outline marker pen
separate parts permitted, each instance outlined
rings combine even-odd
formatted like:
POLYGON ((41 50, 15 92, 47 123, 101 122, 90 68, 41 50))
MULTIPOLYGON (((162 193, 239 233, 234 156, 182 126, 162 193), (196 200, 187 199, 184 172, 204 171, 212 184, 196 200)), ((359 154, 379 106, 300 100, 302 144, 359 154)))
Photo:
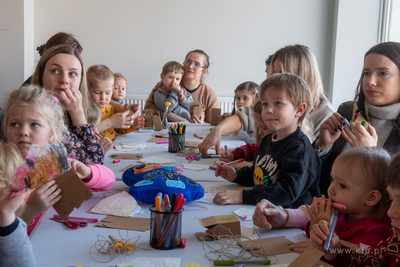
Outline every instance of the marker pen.
POLYGON ((338 213, 339 212, 335 211, 332 216, 331 219, 329 227, 329 231, 330 231, 329 235, 326 241, 325 240, 324 248, 324 252, 327 252, 329 248, 335 228, 337 221, 338 217, 338 213))

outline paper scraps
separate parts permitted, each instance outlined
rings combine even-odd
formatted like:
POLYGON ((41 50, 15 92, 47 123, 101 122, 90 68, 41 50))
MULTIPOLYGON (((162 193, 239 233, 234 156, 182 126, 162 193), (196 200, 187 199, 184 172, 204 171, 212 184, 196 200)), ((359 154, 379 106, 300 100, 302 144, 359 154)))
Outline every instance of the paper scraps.
POLYGON ((150 229, 150 218, 125 217, 121 217, 109 215, 102 220, 97 224, 94 226, 99 227, 118 229, 125 230, 138 231, 145 232, 145 231, 150 229))
POLYGON ((146 267, 150 266, 155 267, 180 267, 180 258, 167 258, 157 257, 153 257, 151 258, 137 258, 133 260, 122 264, 118 266, 123 267, 133 266, 137 267, 146 267))
POLYGON ((133 143, 115 143, 114 145, 118 148, 116 149, 130 150, 134 150, 147 149, 148 147, 148 145, 144 143, 137 143, 139 144, 133 143))
MULTIPOLYGON (((257 243, 264 249, 265 255, 269 256, 282 254, 293 253, 293 252, 294 251, 290 250, 289 245, 294 244, 291 240, 288 239, 284 236, 278 236, 276 237, 264 238, 251 241, 247 241, 250 242, 257 243)), ((245 246, 247 242, 245 241, 244 243, 243 241, 243 246, 245 246)), ((304 266, 309 266, 307 265, 301 265, 304 266)))
POLYGON ((213 204, 213 200, 216 194, 219 192, 227 190, 228 189, 223 186, 219 185, 213 185, 209 184, 211 185, 205 185, 203 186, 205 194, 204 195, 202 199, 197 200, 201 202, 213 204))
MULTIPOLYGON (((241 235, 253 240, 261 238, 260 237, 260 235, 257 229, 253 226, 242 226, 241 229, 241 235)), ((249 239, 243 238, 242 237, 242 241, 245 241, 249 239)))
POLYGON ((170 140, 167 138, 151 138, 146 141, 147 142, 155 143, 162 142, 167 142, 170 140))
POLYGON ((43 184, 66 172, 69 168, 66 148, 61 144, 57 144, 37 145, 33 144, 28 152, 23 164, 15 170, 12 176, 12 182, 20 188, 20 193, 26 189, 34 189, 43 184))
POLYGON ((92 208, 90 212, 94 213, 119 216, 127 217, 133 210, 137 204, 136 200, 128 193, 124 191, 113 195, 101 200, 92 208))
POLYGON ((74 208, 79 208, 84 201, 90 199, 93 195, 90 191, 82 181, 76 174, 73 170, 69 170, 61 175, 54 179, 56 183, 61 190, 62 198, 58 202, 53 205, 53 207, 63 220, 67 220, 68 215, 72 212, 74 208))
POLYGON ((175 159, 171 159, 158 157, 152 156, 153 157, 144 158, 139 160, 139 162, 145 163, 148 164, 161 164, 175 163, 176 161, 175 159))
POLYGON ((234 214, 243 220, 247 221, 252 220, 252 217, 254 213, 254 210, 244 208, 240 208, 240 209, 234 211, 234 214))
POLYGON ((192 164, 182 164, 183 168, 186 169, 194 170, 196 171, 205 170, 209 169, 209 166, 207 165, 202 165, 198 164, 200 165, 192 164))

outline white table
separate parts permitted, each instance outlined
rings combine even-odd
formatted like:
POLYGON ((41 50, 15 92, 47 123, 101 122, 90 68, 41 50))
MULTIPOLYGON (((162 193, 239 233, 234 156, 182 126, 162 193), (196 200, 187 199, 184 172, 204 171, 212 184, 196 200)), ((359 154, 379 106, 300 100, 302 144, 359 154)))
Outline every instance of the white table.
MULTIPOLYGON (((256 206, 244 205, 231 205, 221 206, 194 201, 185 205, 182 223, 182 238, 186 238, 187 242, 186 248, 165 251, 152 249, 145 250, 140 248, 131 256, 122 255, 121 259, 117 257, 108 263, 100 263, 93 260, 89 255, 89 251, 97 239, 98 234, 106 238, 111 234, 119 239, 119 230, 96 227, 91 223, 87 227, 74 230, 69 229, 62 224, 49 219, 56 213, 51 207, 42 217, 30 237, 38 266, 75 266, 79 265, 90 266, 114 266, 120 262, 125 263, 135 258, 156 257, 181 257, 181 264, 195 263, 201 266, 213 265, 205 258, 201 242, 195 237, 195 232, 203 232, 207 230, 201 226, 197 219, 215 215, 231 214, 235 210, 243 207, 252 209, 256 206)), ((105 165, 111 168, 116 175, 117 181, 112 190, 105 192, 98 192, 89 200, 84 202, 80 208, 72 212, 70 216, 93 217, 103 219, 105 215, 92 214, 88 212, 100 199, 113 194, 118 190, 128 191, 128 187, 121 181, 122 173, 117 171, 128 165, 137 163, 137 161, 123 160, 119 163, 113 164, 108 155, 117 151, 108 151, 105 161, 105 165)), ((230 183, 219 177, 215 177, 214 172, 210 170, 197 171, 185 170, 183 174, 203 184, 219 184, 232 189, 239 189, 238 185, 230 183)), ((167 152, 167 146, 148 142, 149 148, 145 150, 138 150, 134 153, 143 153, 144 157, 155 156, 173 158, 177 160, 173 165, 181 169, 181 163, 187 163, 186 159, 167 152)), ((264 238, 284 235, 294 242, 307 240, 300 229, 281 229, 269 231, 260 230, 261 237, 264 238)), ((116 142, 130 142, 141 143, 151 138, 152 133, 143 133, 137 132, 118 137, 116 142)), ((189 125, 186 131, 186 140, 199 140, 192 136, 194 132, 205 135, 209 132, 211 126, 195 126, 189 125)), ((144 232, 128 231, 130 238, 141 236, 136 245, 141 245, 145 248, 149 248, 149 231, 144 232)), ((298 255, 297 253, 277 255, 278 263, 291 263, 298 255)), ((222 137, 222 142, 235 146, 241 146, 244 142, 233 137, 222 137)), ((150 218, 150 213, 148 209, 151 204, 138 202, 145 212, 138 217, 150 218)), ((92 256, 99 260, 107 260, 107 256, 102 256, 93 250, 92 256)), ((215 159, 201 159, 199 164, 212 165, 215 159)), ((241 221, 241 226, 252 226, 252 221, 241 221)), ((123 238, 127 238, 126 231, 120 231, 123 238)), ((216 243, 212 242, 212 246, 216 248, 216 243)), ((271 261, 275 260, 272 256, 271 261)))

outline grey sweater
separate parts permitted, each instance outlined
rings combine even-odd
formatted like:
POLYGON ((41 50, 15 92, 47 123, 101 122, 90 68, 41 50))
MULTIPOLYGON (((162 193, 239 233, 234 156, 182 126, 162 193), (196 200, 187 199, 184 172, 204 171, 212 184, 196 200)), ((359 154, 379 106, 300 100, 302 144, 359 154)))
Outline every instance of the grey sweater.
POLYGON ((0 266, 28 267, 32 266, 36 266, 31 244, 29 239, 27 235, 27 227, 25 223, 21 219, 17 218, 12 225, 5 227, 0 227, 0 266), (12 232, 8 233, 10 229, 12 232))

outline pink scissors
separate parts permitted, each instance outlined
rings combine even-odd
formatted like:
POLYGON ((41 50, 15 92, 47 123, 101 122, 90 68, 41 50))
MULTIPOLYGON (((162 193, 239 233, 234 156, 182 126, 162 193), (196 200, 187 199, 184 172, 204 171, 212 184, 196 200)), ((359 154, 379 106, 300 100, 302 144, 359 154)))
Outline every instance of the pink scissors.
POLYGON ((58 222, 63 223, 65 225, 70 229, 77 229, 81 227, 85 227, 89 224, 86 222, 81 222, 67 221, 69 220, 65 221, 64 221, 60 219, 52 218, 52 220, 54 220, 58 222))

